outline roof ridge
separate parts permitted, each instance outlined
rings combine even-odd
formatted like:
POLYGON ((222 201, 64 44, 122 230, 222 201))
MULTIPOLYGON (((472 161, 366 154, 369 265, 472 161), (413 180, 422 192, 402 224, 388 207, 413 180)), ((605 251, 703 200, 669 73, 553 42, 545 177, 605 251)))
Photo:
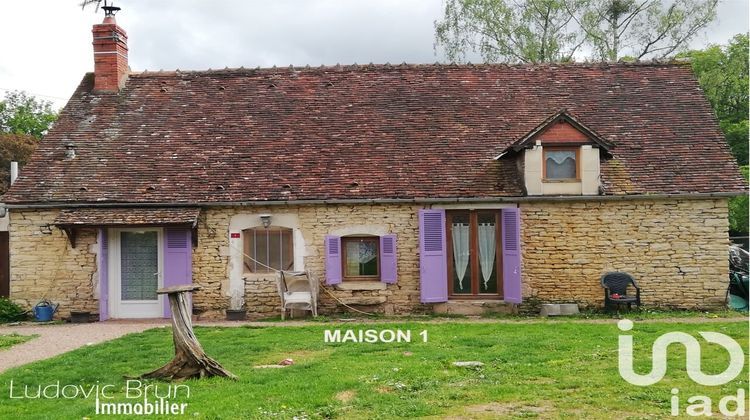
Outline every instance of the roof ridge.
POLYGON ((340 64, 313 66, 308 64, 297 66, 290 64, 289 66, 255 67, 226 67, 222 69, 184 70, 177 69, 173 70, 161 70, 156 71, 145 69, 141 71, 131 71, 129 76, 166 76, 198 74, 227 74, 248 73, 253 74, 257 73, 280 74, 292 72, 346 71, 364 71, 386 69, 394 70, 405 69, 421 69, 438 68, 459 69, 472 68, 476 69, 489 68, 508 68, 531 69, 558 68, 594 68, 599 69, 608 68, 649 67, 672 67, 689 65, 691 61, 684 59, 672 59, 670 60, 655 60, 628 62, 581 62, 529 63, 443 63, 439 62, 431 63, 411 63, 403 62, 399 64, 378 63, 359 64, 355 62, 351 64, 340 64))

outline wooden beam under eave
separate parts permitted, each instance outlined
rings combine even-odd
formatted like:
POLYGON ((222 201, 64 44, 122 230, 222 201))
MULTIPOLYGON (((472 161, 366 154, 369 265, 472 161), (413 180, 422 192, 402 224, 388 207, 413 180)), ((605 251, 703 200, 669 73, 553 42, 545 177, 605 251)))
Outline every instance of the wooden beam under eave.
POLYGON ((71 247, 75 249, 76 245, 76 237, 77 233, 75 228, 68 226, 63 226, 61 227, 60 227, 65 233, 71 245, 71 247))

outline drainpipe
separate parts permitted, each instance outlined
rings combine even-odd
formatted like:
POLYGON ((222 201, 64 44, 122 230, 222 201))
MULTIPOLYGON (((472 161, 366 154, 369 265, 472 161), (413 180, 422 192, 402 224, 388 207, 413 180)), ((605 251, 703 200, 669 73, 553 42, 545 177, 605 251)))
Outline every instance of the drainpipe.
POLYGON ((10 167, 10 185, 14 184, 19 175, 19 173, 18 162, 14 161, 12 161, 10 167))

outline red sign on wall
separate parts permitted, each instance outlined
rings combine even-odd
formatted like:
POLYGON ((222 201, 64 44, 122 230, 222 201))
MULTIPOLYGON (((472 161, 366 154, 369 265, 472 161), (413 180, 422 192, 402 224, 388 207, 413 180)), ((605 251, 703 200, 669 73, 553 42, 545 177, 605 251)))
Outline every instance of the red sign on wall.
POLYGON ((232 233, 231 232, 230 237, 233 239, 240 238, 240 233, 232 233))

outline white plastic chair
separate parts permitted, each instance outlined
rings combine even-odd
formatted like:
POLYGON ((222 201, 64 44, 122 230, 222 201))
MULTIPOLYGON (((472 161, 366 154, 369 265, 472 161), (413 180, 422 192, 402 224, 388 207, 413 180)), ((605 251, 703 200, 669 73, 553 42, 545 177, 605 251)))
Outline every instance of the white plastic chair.
POLYGON ((293 309, 304 310, 308 310, 312 312, 313 317, 317 317, 318 282, 306 271, 298 272, 287 272, 281 271, 279 275, 277 284, 279 293, 281 300, 281 319, 285 320, 286 310, 289 309, 291 314, 293 309))

